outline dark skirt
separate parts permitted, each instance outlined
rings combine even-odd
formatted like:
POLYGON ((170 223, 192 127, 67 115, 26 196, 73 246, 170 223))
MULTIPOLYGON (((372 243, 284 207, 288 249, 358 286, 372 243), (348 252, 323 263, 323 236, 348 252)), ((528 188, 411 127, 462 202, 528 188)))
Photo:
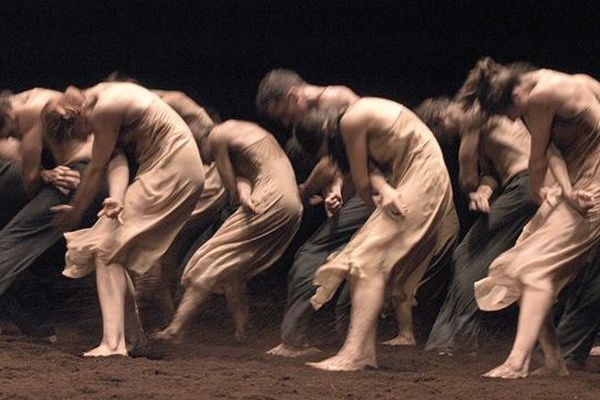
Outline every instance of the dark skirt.
POLYGON ((478 347, 478 337, 480 330, 480 315, 474 296, 474 282, 485 277, 493 260, 503 252, 513 247, 524 226, 535 213, 537 206, 529 200, 528 192, 529 186, 529 175, 527 171, 519 173, 506 185, 491 205, 490 214, 481 214, 456 249, 452 259, 454 277, 445 301, 435 323, 426 345, 426 350, 433 350, 449 352, 464 351, 476 351, 478 347))

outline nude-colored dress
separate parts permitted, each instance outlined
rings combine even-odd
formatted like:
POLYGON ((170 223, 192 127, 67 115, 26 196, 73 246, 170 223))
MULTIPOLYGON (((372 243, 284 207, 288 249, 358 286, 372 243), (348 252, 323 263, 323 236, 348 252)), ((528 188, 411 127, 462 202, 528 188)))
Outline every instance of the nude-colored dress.
POLYGON ((379 160, 392 159, 387 165, 378 164, 383 173, 389 176, 389 184, 397 189, 408 206, 408 213, 402 217, 393 217, 379 206, 343 250, 330 256, 326 264, 320 267, 315 276, 314 283, 318 290, 311 300, 313 307, 318 309, 332 298, 341 282, 351 274, 363 279, 381 273, 393 288, 394 294, 404 301, 412 301, 417 286, 434 255, 442 250, 457 234, 458 224, 452 200, 452 192, 449 177, 440 147, 427 126, 408 109, 403 109, 390 130, 376 138, 368 140, 368 155, 376 164, 379 160), (393 279, 386 279, 393 273, 393 279))
POLYGON ((81 277, 93 271, 95 267, 94 257, 99 257, 106 263, 119 263, 135 273, 143 274, 156 264, 190 216, 202 192, 204 177, 202 162, 192 135, 184 121, 165 103, 157 97, 145 111, 140 119, 121 130, 116 146, 134 156, 139 165, 135 178, 126 190, 122 215, 123 225, 112 219, 102 216, 92 228, 65 233, 67 244, 66 265, 63 274, 68 277, 75 278, 81 277))
MULTIPOLYGON (((498 257, 491 265, 487 277, 475 283, 475 296, 480 309, 488 311, 499 310, 511 304, 520 298, 524 287, 551 292, 556 295, 578 271, 587 252, 600 241, 600 203, 596 203, 586 216, 581 215, 561 198, 552 197, 545 200, 529 223, 525 226, 515 246, 498 257)), ((569 121, 565 121, 555 118, 552 128, 552 141, 563 153, 573 188, 588 191, 596 198, 600 198, 600 131, 584 122, 581 115, 569 121)))
POLYGON ((182 278, 182 284, 187 287, 194 286, 215 292, 221 292, 225 284, 232 278, 246 280, 269 267, 280 257, 293 237, 299 225, 302 213, 302 206, 298 193, 294 173, 289 161, 276 141, 270 134, 239 152, 231 153, 232 162, 237 175, 245 177, 252 182, 252 199, 260 212, 256 215, 249 214, 240 207, 224 223, 214 236, 198 249, 185 268, 182 278))

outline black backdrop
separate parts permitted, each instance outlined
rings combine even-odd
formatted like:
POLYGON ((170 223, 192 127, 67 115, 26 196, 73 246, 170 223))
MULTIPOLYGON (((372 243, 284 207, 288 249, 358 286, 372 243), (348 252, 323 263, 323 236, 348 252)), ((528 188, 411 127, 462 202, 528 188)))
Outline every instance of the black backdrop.
POLYGON ((388 97, 413 105, 428 96, 454 93, 476 59, 487 54, 501 61, 527 60, 537 65, 571 71, 584 71, 600 77, 600 2, 554 1, 405 1, 315 0, 293 1, 248 0, 146 1, 97 1, 3 0, 0 5, 0 87, 18 91, 36 86, 63 88, 70 83, 82 86, 91 85, 116 69, 126 72, 149 86, 183 90, 227 118, 257 119, 252 102, 260 76, 273 67, 288 67, 296 70, 309 81, 322 84, 343 83, 364 94, 388 97))

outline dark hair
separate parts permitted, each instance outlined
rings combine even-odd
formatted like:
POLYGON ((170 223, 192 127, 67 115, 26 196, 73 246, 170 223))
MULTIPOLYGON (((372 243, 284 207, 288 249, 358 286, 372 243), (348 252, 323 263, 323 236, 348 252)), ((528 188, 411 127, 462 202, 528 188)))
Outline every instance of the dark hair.
POLYGON ((512 94, 513 90, 520 82, 522 75, 536 68, 526 63, 517 63, 506 65, 499 64, 489 57, 486 57, 479 60, 474 67, 469 73, 465 81, 459 90, 456 99, 464 108, 471 108, 477 100, 483 111, 489 114, 503 114, 512 104, 512 94))
POLYGON ((5 117, 9 110, 10 111, 12 107, 11 102, 11 98, 13 94, 10 90, 4 90, 0 92, 0 129, 4 128, 5 117))
POLYGON ((106 77, 103 81, 106 82, 129 82, 133 83, 140 84, 140 82, 125 73, 121 72, 122 71, 115 70, 106 77))
POLYGON ((420 103, 413 111, 430 129, 434 134, 438 141, 442 141, 446 137, 445 133, 440 125, 441 118, 442 118, 445 111, 451 106, 452 102, 449 98, 444 96, 445 97, 429 98, 420 103))
POLYGON ((298 142, 304 151, 310 154, 315 154, 321 146, 324 140, 327 140, 329 155, 332 159, 343 172, 349 172, 350 169, 345 147, 339 126, 339 122, 346 109, 315 110, 310 111, 295 127, 294 134, 298 142), (327 134, 322 130, 326 122, 327 134))
POLYGON ((256 99, 256 103, 257 111, 261 114, 267 114, 270 104, 282 100, 287 94, 292 86, 297 86, 304 85, 305 81, 294 71, 286 69, 274 69, 267 73, 262 79, 259 84, 256 99))

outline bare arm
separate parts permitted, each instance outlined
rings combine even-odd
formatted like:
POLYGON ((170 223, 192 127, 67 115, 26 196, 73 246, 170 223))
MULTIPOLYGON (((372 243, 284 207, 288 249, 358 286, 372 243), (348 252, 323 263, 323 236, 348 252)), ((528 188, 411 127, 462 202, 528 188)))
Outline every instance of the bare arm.
POLYGON ((13 138, 6 139, 0 139, 0 158, 2 159, 14 161, 21 161, 21 145, 20 141, 13 138))
POLYGON ((210 144, 214 159, 222 181, 225 187, 228 191, 232 200, 239 201, 239 196, 237 192, 236 174, 231 161, 229 153, 229 147, 224 132, 219 129, 214 129, 209 138, 210 144))
POLYGON ((61 228, 73 228, 78 224, 84 212, 89 206, 97 194, 104 178, 110 161, 112 157, 114 149, 120 128, 121 117, 115 110, 107 109, 108 110, 97 111, 93 119, 92 127, 95 134, 92 152, 92 159, 88 165, 85 172, 81 183, 71 203, 71 208, 64 208, 58 207, 54 209, 61 214, 55 216, 55 224, 61 228))
POLYGON ((299 187, 300 197, 305 201, 312 196, 316 194, 320 194, 326 186, 331 185, 334 181, 337 175, 337 170, 331 159, 327 156, 323 156, 312 170, 309 176, 299 187))
POLYGON ((530 101, 526 117, 527 126, 531 134, 531 150, 529 162, 530 182, 531 194, 534 201, 539 204, 543 201, 540 193, 548 167, 548 162, 547 153, 550 142, 551 126, 555 111, 555 108, 548 99, 546 95, 540 95, 530 101))
POLYGON ((129 168, 127 159, 123 154, 118 153, 111 159, 108 168, 109 197, 104 200, 102 210, 98 213, 98 217, 105 215, 110 218, 118 220, 122 225, 124 222, 120 215, 124 208, 124 201, 125 193, 129 183, 129 168))
MULTIPOLYGON (((371 197, 371 188, 369 176, 368 165, 367 136, 367 130, 354 121, 344 124, 343 137, 350 168, 353 183, 358 194, 365 203, 372 205, 373 201, 371 197)), ((342 123, 344 122, 344 118, 342 118, 342 123)))
POLYGON ((38 192, 40 188, 41 180, 40 174, 41 170, 41 156, 43 144, 41 121, 37 121, 28 131, 23 134, 21 142, 21 153, 22 157, 21 170, 22 178, 25 190, 29 198, 34 197, 38 192))
POLYGON ((123 203, 126 190, 129 184, 129 166, 126 158, 122 153, 118 153, 109 161, 108 172, 109 196, 123 203))
POLYGON ((465 192, 469 192, 475 190, 477 186, 479 173, 478 170, 478 154, 480 138, 480 131, 476 129, 473 129, 466 132, 462 135, 459 150, 459 182, 461 187, 465 192))

